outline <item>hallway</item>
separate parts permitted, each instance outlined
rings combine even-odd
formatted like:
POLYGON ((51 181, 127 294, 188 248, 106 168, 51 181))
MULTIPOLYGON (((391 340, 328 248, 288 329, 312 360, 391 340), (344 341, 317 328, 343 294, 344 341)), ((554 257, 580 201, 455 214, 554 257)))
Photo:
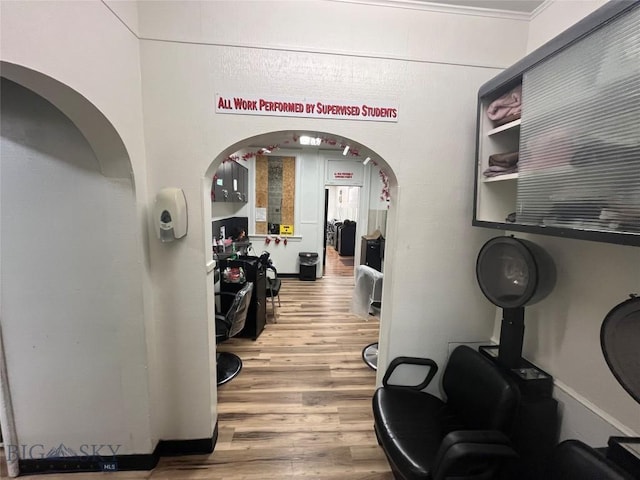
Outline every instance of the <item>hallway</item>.
MULTIPOLYGON (((221 345, 220 349, 234 352, 242 358, 244 366, 239 376, 218 389, 218 441, 213 455, 163 458, 152 472, 122 472, 110 474, 108 478, 115 480, 141 479, 282 480, 298 478, 321 480, 392 480, 392 476, 382 450, 378 447, 373 430, 371 403, 376 373, 365 365, 361 357, 362 347, 377 340, 379 323, 375 317, 365 320, 349 313, 353 284, 351 257, 339 257, 333 248, 329 248, 325 278, 312 282, 289 278, 283 278, 278 324, 269 323, 257 341, 237 337, 221 345)), ((21 477, 46 480, 63 480, 103 478, 104 474, 76 474, 21 477)), ((266 308, 270 315, 270 302, 266 308)))

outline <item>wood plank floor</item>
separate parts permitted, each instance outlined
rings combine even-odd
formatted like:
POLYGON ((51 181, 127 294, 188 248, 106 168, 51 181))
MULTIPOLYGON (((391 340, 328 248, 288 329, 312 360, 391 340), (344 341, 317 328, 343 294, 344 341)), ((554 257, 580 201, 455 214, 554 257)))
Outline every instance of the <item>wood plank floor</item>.
POLYGON ((353 287, 353 257, 339 257, 332 247, 328 247, 328 260, 324 277, 314 282, 283 278, 278 323, 269 323, 257 341, 235 338, 221 345, 219 350, 235 352, 243 359, 244 367, 239 376, 218 390, 218 416, 219 438, 214 452, 210 455, 163 458, 152 472, 123 472, 110 474, 73 474, 22 477, 45 480, 63 480, 103 478, 107 475, 110 480, 148 479, 153 480, 179 479, 184 480, 389 480, 393 478, 383 453, 374 438, 371 399, 375 384, 375 372, 365 365, 361 357, 363 347, 377 340, 379 325, 377 318, 362 319, 349 313, 353 287))

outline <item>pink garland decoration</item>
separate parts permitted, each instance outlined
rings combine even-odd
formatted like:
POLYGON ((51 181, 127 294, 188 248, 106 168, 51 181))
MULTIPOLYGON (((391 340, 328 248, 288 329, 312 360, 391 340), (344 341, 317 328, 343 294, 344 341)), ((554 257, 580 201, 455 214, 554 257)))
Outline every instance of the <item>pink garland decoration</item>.
MULTIPOLYGON (((277 144, 261 148, 254 152, 247 152, 241 156, 237 155, 231 155, 222 161, 222 163, 233 161, 246 161, 259 155, 263 155, 269 151, 273 152, 281 147, 277 144)), ((383 186, 380 198, 384 201, 389 202, 391 197, 390 196, 389 178, 385 171, 381 169, 379 173, 383 186)), ((338 143, 336 139, 328 137, 322 137, 320 142, 332 146, 338 146, 343 149, 346 147, 346 144, 338 143)), ((360 157, 360 151, 355 149, 350 149, 348 155, 355 157, 360 157)), ((294 143, 298 143, 298 137, 294 134, 292 138, 294 143)), ((377 161, 372 161, 373 166, 378 166, 377 161)), ((289 144, 290 140, 286 140, 283 144, 289 144)), ((216 177, 214 175, 214 182, 216 177)))
POLYGON ((390 194, 389 178, 385 171, 382 169, 380 169, 379 173, 381 180, 383 184, 382 192, 380 198, 382 200, 388 202, 390 202, 391 197, 390 194))

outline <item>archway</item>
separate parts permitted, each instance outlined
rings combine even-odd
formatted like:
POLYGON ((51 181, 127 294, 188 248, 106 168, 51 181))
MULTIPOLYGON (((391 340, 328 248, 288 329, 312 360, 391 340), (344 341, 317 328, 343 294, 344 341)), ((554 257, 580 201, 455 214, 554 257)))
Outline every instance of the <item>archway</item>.
MULTIPOLYGON (((110 122, 94 105, 73 89, 45 75, 17 65, 2 62, 2 247, 2 332, 0 421, 6 446, 9 475, 18 475, 18 460, 26 459, 17 450, 17 444, 41 445, 47 451, 63 442, 70 450, 79 451, 78 445, 90 442, 127 445, 132 441, 116 432, 148 410, 147 400, 135 399, 140 389, 131 386, 147 375, 142 284, 142 261, 131 163, 122 139, 110 122), (129 362, 141 366, 129 371, 129 362)), ((137 429, 133 436, 140 438, 150 434, 137 429)))
MULTIPOLYGON (((303 181, 297 184, 303 192, 300 203, 296 195, 296 218, 294 228, 295 235, 288 243, 295 246, 284 269, 284 273, 296 273, 292 268, 296 266, 298 250, 322 251, 324 235, 324 190, 327 172, 327 161, 345 159, 356 161, 361 167, 364 162, 366 174, 366 197, 382 197, 387 213, 387 238, 388 252, 385 256, 385 279, 393 276, 393 248, 396 234, 394 230, 396 207, 393 196, 397 189, 396 177, 388 162, 379 156, 374 149, 363 144, 354 139, 328 132, 308 131, 303 129, 270 132, 243 139, 229 146, 217 155, 206 170, 203 182, 204 223, 208 224, 213 218, 211 196, 213 178, 220 164, 231 159, 251 165, 257 156, 284 155, 303 157, 296 166, 300 165, 303 181), (312 138, 311 144, 300 144, 301 137, 312 138), (370 180, 376 178, 376 184, 370 180)), ((381 357, 386 354, 389 326, 391 320, 390 309, 384 307, 387 294, 383 292, 383 306, 380 316, 380 345, 381 357)), ((249 234, 259 245, 259 249, 263 249, 262 240, 268 235, 255 232, 256 213, 252 207, 245 210, 248 216, 249 234)), ((211 254, 213 235, 212 229, 204 227, 204 240, 209 274, 214 269, 211 254)), ((209 304, 213 306, 213 285, 208 283, 207 292, 209 304)), ((271 252, 283 252, 287 247, 276 247, 270 243, 271 252)), ((366 223, 367 215, 367 211, 361 217, 359 223, 366 223)), ((359 234, 368 233, 365 225, 359 230, 359 234)), ((250 206, 253 199, 249 198, 250 206)), ((279 263, 284 259, 280 256, 279 263)))

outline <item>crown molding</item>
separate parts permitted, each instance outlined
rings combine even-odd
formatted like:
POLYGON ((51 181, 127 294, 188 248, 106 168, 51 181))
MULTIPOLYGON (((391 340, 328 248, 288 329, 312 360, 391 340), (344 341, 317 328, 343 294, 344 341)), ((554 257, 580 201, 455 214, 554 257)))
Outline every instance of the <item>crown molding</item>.
POLYGON ((427 2, 420 0, 326 0, 339 3, 348 3, 382 7, 416 10, 441 13, 507 19, 529 22, 531 14, 524 12, 518 12, 503 10, 499 10, 475 7, 434 3, 427 2))
POLYGON ((544 11, 551 5, 556 2, 554 1, 556 0, 545 0, 542 4, 532 11, 530 18, 532 20, 542 13, 544 11))

